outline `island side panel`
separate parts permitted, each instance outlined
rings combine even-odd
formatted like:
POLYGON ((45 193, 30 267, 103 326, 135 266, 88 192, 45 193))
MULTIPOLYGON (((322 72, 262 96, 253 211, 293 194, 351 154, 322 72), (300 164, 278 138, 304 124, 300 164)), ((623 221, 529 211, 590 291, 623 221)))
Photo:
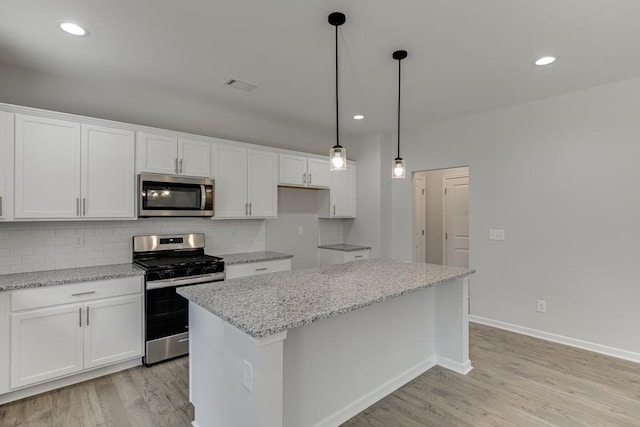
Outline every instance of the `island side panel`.
POLYGON ((316 426, 334 426, 342 423, 435 365, 435 288, 428 288, 298 328, 290 330, 284 345, 284 427, 316 426))
POLYGON ((286 337, 286 331, 263 339, 255 339, 225 322, 216 316, 190 301, 189 306, 190 336, 190 399, 195 409, 195 419, 193 425, 197 427, 225 427, 232 426, 279 427, 283 426, 283 341, 286 337), (250 365, 250 373, 247 371, 245 361, 250 365))
POLYGON ((469 297, 469 278, 452 280, 436 286, 436 342, 437 364, 446 368, 465 375, 472 370, 471 362, 469 358, 469 329, 468 325, 469 297))

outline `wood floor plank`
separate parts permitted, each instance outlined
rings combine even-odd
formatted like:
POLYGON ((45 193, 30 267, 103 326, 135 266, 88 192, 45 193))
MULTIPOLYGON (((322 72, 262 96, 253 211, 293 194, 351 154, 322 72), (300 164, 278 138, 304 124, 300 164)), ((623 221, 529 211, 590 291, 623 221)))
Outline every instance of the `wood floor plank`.
MULTIPOLYGON (((603 426, 640 427, 640 364, 625 361, 481 325, 470 324, 470 355, 474 369, 466 376, 436 366, 344 423, 343 427, 468 427, 473 426, 532 427, 603 426)), ((195 411, 188 400, 188 358, 179 358, 150 367, 139 367, 0 406, 0 426, 75 427, 154 427, 158 426, 189 427, 195 411)))

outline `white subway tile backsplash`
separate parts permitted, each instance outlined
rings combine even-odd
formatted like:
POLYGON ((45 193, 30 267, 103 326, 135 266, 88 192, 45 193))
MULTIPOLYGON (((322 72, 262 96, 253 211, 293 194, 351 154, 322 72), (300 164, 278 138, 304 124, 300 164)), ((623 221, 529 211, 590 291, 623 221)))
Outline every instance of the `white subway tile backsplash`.
POLYGON ((205 233, 206 250, 207 254, 217 254, 259 251, 264 251, 266 246, 265 237, 265 220, 215 220, 196 218, 154 218, 135 221, 24 222, 0 223, 0 274, 70 268, 125 263, 132 262, 132 239, 133 235, 189 233, 205 233), (82 236, 83 247, 76 248, 77 236, 82 236))
POLYGON ((319 229, 319 244, 322 245, 341 244, 344 243, 344 220, 340 219, 319 219, 318 223, 319 229))

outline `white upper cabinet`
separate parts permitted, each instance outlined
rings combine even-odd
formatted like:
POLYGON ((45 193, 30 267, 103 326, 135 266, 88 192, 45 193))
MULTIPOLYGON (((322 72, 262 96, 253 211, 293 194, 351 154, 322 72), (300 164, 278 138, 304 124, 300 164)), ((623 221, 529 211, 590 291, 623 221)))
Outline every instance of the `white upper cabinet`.
POLYGON ((330 182, 329 165, 328 160, 285 154, 280 154, 279 185, 307 187, 330 187, 330 182))
POLYGON ((277 217, 277 155, 272 152, 253 150, 248 150, 248 176, 247 199, 249 203, 249 215, 253 217, 277 217))
POLYGON ((80 150, 81 146, 80 123, 21 115, 16 115, 15 142, 15 218, 80 218, 80 150))
POLYGON ((0 111, 0 221, 13 219, 13 177, 14 163, 13 159, 14 135, 14 114, 0 111))
POLYGON ((309 158, 307 163, 308 177, 308 186, 319 187, 329 187, 331 183, 331 173, 329 167, 329 159, 323 159, 309 158))
POLYGON ((346 171, 331 172, 331 184, 330 191, 331 207, 330 217, 341 217, 352 218, 356 216, 355 207, 356 209, 355 196, 355 188, 356 166, 353 164, 349 164, 346 171))
POLYGON ((327 218, 355 218, 356 214, 356 195, 355 191, 356 185, 356 166, 353 162, 349 162, 346 171, 336 171, 330 173, 331 185, 329 191, 323 192, 319 192, 318 200, 319 204, 320 217, 327 218))
POLYGON ((261 218, 277 216, 277 156, 274 152, 251 150, 229 144, 217 144, 215 150, 215 177, 215 218, 261 218))
POLYGON ((53 119, 22 115, 16 115, 15 124, 15 217, 19 219, 31 219, 134 218, 135 177, 134 172, 134 134, 130 131, 100 127, 53 119))
POLYGON ((140 172, 203 177, 211 177, 211 143, 182 138, 138 132, 136 144, 137 150, 137 171, 140 172))
POLYGON ((247 186, 248 178, 247 174, 248 166, 246 149, 230 145, 220 144, 215 147, 215 165, 214 169, 215 183, 214 197, 215 205, 215 217, 228 217, 232 218, 248 216, 247 191, 247 186))
POLYGON ((82 155, 81 174, 82 216, 94 218, 131 218, 135 216, 134 196, 135 192, 135 182, 134 159, 135 154, 134 133, 126 130, 108 128, 90 125, 82 125, 82 138, 81 151, 82 155))

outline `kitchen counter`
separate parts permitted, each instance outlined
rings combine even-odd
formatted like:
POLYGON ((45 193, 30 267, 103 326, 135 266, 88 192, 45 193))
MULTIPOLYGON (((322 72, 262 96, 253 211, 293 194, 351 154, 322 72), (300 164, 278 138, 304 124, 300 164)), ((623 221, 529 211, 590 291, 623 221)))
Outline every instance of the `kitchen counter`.
POLYGON ((118 278, 136 276, 143 276, 145 271, 132 264, 117 264, 110 265, 59 270, 53 270, 36 272, 0 275, 0 291, 7 291, 28 288, 51 286, 65 284, 118 278))
POLYGON ((463 268, 375 259, 358 261, 338 265, 234 279, 226 281, 180 288, 177 292, 189 300, 191 372, 198 372, 190 378, 191 401, 195 408, 194 426, 222 427, 233 425, 264 427, 333 426, 341 424, 362 410, 438 364, 464 375, 472 369, 468 349, 468 276, 475 271, 463 268))
POLYGON ((317 247, 321 249, 326 249, 346 252, 357 251, 371 249, 371 247, 369 246, 365 246, 345 244, 334 244, 330 245, 321 245, 317 247))
POLYGON ((255 338, 261 338, 350 311, 438 284, 452 279, 465 277, 475 271, 470 269, 419 263, 412 263, 375 259, 334 266, 276 273, 262 276, 255 276, 177 289, 179 294, 255 338))
POLYGON ((251 263, 277 260, 293 258, 293 255, 283 253, 268 251, 257 251, 259 252, 237 253, 231 254, 215 255, 224 259, 225 265, 231 265, 251 263))

